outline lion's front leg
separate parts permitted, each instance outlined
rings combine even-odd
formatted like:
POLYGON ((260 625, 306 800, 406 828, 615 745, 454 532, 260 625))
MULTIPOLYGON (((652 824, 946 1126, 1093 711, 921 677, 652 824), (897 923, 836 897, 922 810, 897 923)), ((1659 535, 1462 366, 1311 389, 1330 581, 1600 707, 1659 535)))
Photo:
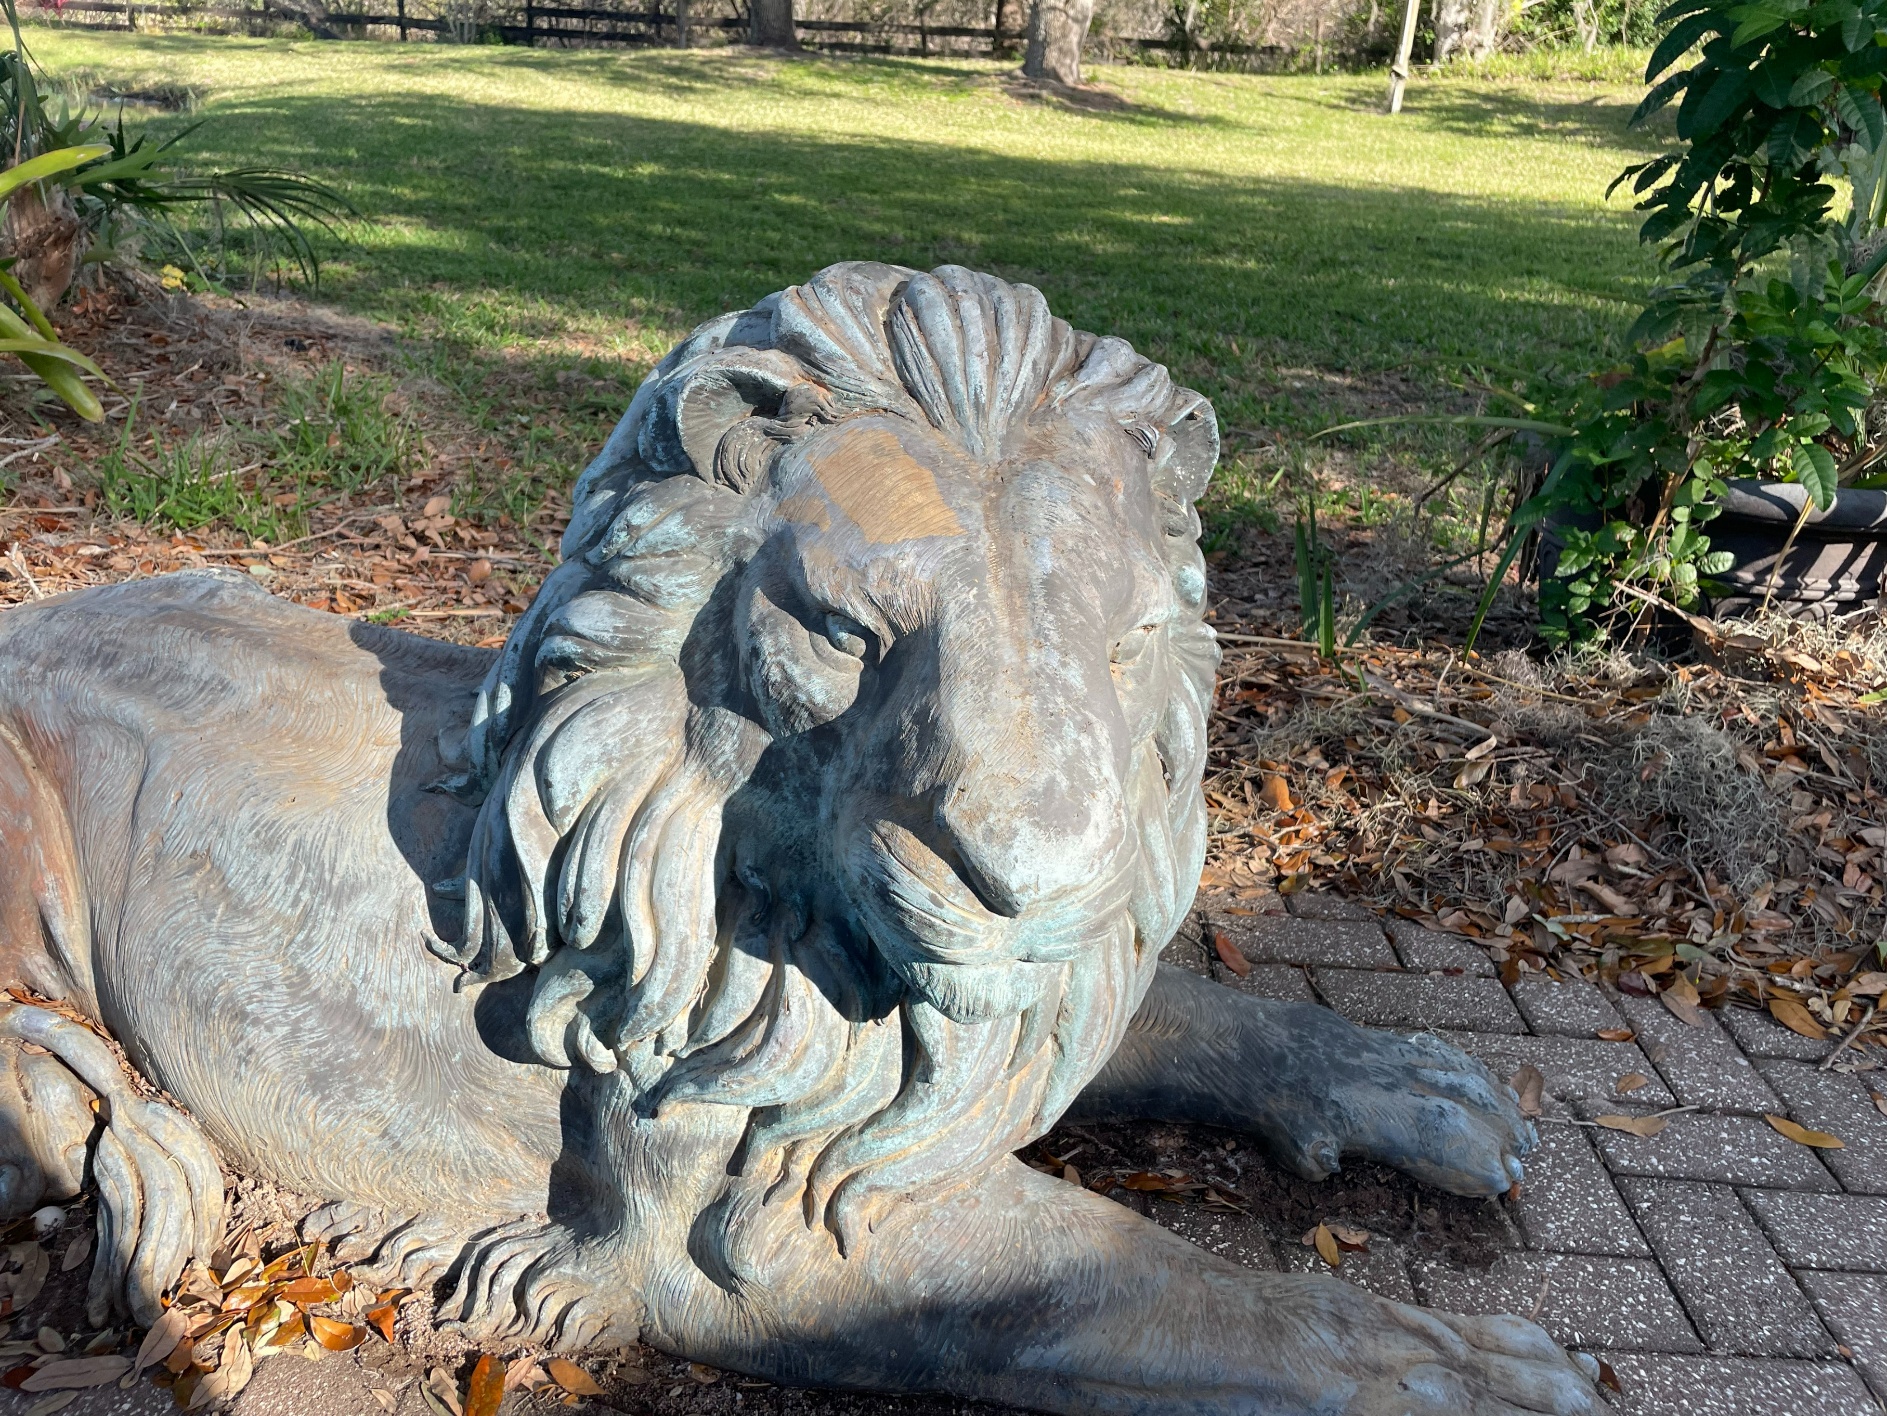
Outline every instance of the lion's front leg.
POLYGON ((1117 1054, 1073 1104, 1070 1120, 1146 1117, 1195 1122, 1251 1131, 1264 1138, 1283 1162, 1307 1178, 1320 1179, 1337 1170, 1341 1155, 1354 1155, 1392 1165, 1443 1189, 1466 1195, 1500 1194, 1523 1177, 1522 1160, 1537 1141, 1535 1129, 1519 1112, 1515 1095, 1479 1062, 1432 1037, 1408 1037, 1358 1026, 1317 1005, 1254 999, 1163 963, 1117 1054))
POLYGON ((1005 1159, 980 1178, 939 1196, 912 1196, 893 1204, 855 1247, 843 1254, 822 1226, 806 1224, 797 1201, 768 1207, 768 1219, 735 1242, 749 1260, 715 1284, 666 1282, 652 1288, 645 1337, 681 1355, 793 1384, 904 1392, 940 1391, 1048 1412, 1145 1416, 1441 1416, 1600 1416, 1590 1359, 1570 1359, 1539 1327, 1517 1318, 1461 1318, 1391 1303, 1333 1278, 1252 1272, 1213 1257, 1122 1206, 1005 1159))

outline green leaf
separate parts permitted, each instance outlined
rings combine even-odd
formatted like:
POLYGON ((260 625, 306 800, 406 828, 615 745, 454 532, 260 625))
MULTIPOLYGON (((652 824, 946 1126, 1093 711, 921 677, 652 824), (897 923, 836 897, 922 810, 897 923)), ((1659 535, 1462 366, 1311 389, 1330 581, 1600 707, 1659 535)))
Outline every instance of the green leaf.
POLYGON ((1887 119, 1878 96, 1844 85, 1835 92, 1834 105, 1842 120, 1855 131, 1856 140, 1871 153, 1880 146, 1883 136, 1887 136, 1887 119))
POLYGON ((1825 70, 1817 67, 1804 70, 1795 80, 1787 92, 1785 104, 1774 105, 1778 107, 1787 106, 1804 107, 1817 105, 1835 86, 1835 78, 1825 70))
POLYGON ((0 200, 5 198, 22 186, 49 178, 110 154, 112 148, 105 144, 89 144, 45 153, 0 173, 0 200))
POLYGON ((0 338, 0 353, 31 354, 53 359, 72 365, 103 379, 103 371, 88 357, 79 351, 55 342, 38 339, 16 338, 0 338))
MULTIPOLYGON (((1730 38, 1731 48, 1740 48, 1752 41, 1782 27, 1786 22, 1785 16, 1769 11, 1757 11, 1738 25, 1730 38)), ((1747 10, 1755 7, 1743 7, 1747 10)))
MULTIPOLYGON (((1721 26, 1721 17, 1707 9, 1704 13, 1693 15, 1675 24, 1655 48, 1647 64, 1644 82, 1651 83, 1666 69, 1690 49, 1705 34, 1721 26)), ((1647 110, 1642 104, 1632 120, 1635 124, 1647 110)))
POLYGON ((1837 468, 1832 455, 1825 448, 1813 443, 1798 443, 1791 449, 1790 460, 1795 480, 1805 487, 1817 510, 1826 511, 1833 505, 1838 486, 1837 468))

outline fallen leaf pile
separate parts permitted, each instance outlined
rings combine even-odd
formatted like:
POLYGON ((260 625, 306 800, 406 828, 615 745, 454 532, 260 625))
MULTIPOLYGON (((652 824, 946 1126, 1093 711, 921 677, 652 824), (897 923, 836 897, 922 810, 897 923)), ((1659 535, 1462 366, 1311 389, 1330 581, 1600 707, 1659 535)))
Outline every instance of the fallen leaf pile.
MULTIPOLYGON (((218 1411, 248 1386, 260 1362, 279 1355, 314 1361, 375 1341, 399 1346, 399 1309, 414 1296, 402 1288, 385 1289, 359 1282, 345 1266, 322 1270, 319 1245, 304 1243, 266 1260, 253 1231, 244 1227, 206 1263, 187 1269, 161 1319, 140 1339, 112 1330, 94 1335, 75 1351, 55 1329, 42 1326, 34 1339, 0 1343, 0 1387, 46 1396, 27 1410, 34 1416, 49 1416, 74 1400, 81 1390, 115 1384, 126 1389, 145 1379, 169 1390, 179 1410, 218 1411)), ((506 1393, 519 1388, 573 1403, 603 1393, 596 1380, 568 1358, 480 1354, 462 1380, 443 1367, 433 1367, 418 1389, 428 1409, 440 1416, 494 1416, 506 1393)), ((28 1240, 0 1246, 0 1288, 7 1293, 4 1312, 17 1312, 39 1295, 53 1258, 40 1243, 28 1240)), ((89 1230, 71 1239, 60 1267, 70 1271, 89 1254, 89 1230)), ((396 1404, 392 1393, 375 1389, 374 1395, 389 1412, 396 1404)))
POLYGON ((1753 633, 1736 668, 1613 660, 1545 668, 1514 653, 1486 661, 1438 649, 1368 648, 1331 664, 1306 645, 1227 632, 1207 785, 1211 839, 1205 883, 1244 898, 1323 889, 1482 943, 1510 982, 1528 972, 1603 978, 1628 994, 1655 995, 1687 1022, 1725 1004, 1766 1008, 1793 1030, 1854 1046, 1883 1041, 1876 1010, 1887 985, 1887 739, 1871 685, 1887 675, 1873 660, 1833 664, 1786 646, 1764 656, 1753 633))

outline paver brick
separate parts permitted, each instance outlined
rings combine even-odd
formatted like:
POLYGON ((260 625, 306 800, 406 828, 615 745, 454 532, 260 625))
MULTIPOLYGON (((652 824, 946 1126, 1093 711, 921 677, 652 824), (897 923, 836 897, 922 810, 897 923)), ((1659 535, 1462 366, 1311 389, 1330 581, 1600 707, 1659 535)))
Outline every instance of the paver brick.
POLYGON ((1516 1219, 1530 1249, 1574 1254, 1652 1257, 1651 1249, 1592 1146, 1578 1127, 1542 1124, 1540 1144, 1525 1160, 1526 1175, 1514 1204, 1516 1219))
POLYGON ((1302 966, 1286 964, 1252 964, 1248 974, 1241 977, 1216 959, 1212 966, 1212 975, 1217 981, 1245 994, 1264 999, 1299 1002, 1318 1002, 1317 997, 1302 966))
POLYGON ((1681 1181, 1623 1178, 1619 1184, 1694 1325, 1711 1351, 1731 1355, 1817 1358, 1835 1356, 1834 1344, 1808 1301, 1730 1186, 1681 1181))
MULTIPOLYGON (((1809 1064, 1791 1061, 1768 1061, 1760 1064, 1762 1074, 1786 1102, 1791 1117, 1804 1125, 1833 1133, 1845 1143, 1841 1149, 1821 1151, 1822 1158, 1848 1191, 1869 1194, 1887 1194, 1887 1117, 1874 1107, 1866 1075, 1821 1070, 1809 1064)), ((1887 1084, 1876 1081, 1873 1085, 1887 1090, 1887 1084)))
POLYGON ((1624 1390, 1613 1403, 1628 1416, 1799 1416, 1880 1416, 1879 1409, 1854 1371, 1841 1363, 1734 1357, 1686 1357, 1639 1353, 1605 1353, 1624 1390))
POLYGON ((1404 964, 1413 969, 1424 971, 1456 971, 1478 977, 1495 977, 1496 969, 1483 946, 1465 936, 1428 929, 1412 921, 1391 919, 1384 925, 1404 964))
POLYGON ((1714 1015, 1746 1054, 1754 1058, 1820 1061, 1836 1045, 1832 1039, 1816 1040, 1801 1035, 1781 1025, 1765 1011, 1725 1006, 1714 1015))
POLYGON ((1462 1271, 1429 1259, 1416 1259, 1409 1264, 1416 1290, 1424 1304, 1466 1314, 1529 1314, 1538 1308, 1538 1320, 1555 1339, 1567 1346, 1695 1353, 1704 1350, 1671 1289, 1655 1263, 1644 1259, 1526 1253, 1504 1255, 1486 1270, 1462 1271))
POLYGON ((1483 1061, 1505 1079, 1526 1063, 1534 1065, 1544 1074, 1546 1096, 1562 1101, 1592 1100, 1606 1102, 1622 1100, 1615 1089, 1620 1078, 1635 1072, 1648 1078, 1647 1085, 1628 1094, 1631 1102, 1655 1110, 1678 1104, 1636 1044, 1587 1039, 1446 1032, 1445 1039, 1483 1061))
POLYGON ((1859 1195, 1829 1195, 1745 1188, 1741 1195, 1782 1257, 1790 1266, 1816 1269, 1887 1272, 1887 1197, 1859 1195))
POLYGON ((1298 892, 1281 897, 1287 913, 1298 918, 1327 921, 1365 921, 1374 924, 1379 918, 1376 912, 1365 905, 1336 896, 1312 892, 1298 892))
MULTIPOLYGON (((1373 1239, 1367 1251, 1344 1253, 1336 1275, 1383 1298, 1412 1305, 1419 1302, 1409 1274, 1407 1261, 1399 1246, 1385 1240, 1373 1239)), ((1283 1268, 1288 1272, 1311 1272, 1327 1274, 1332 1271, 1313 1250, 1287 1240, 1279 1246, 1283 1268)))
POLYGON ((1253 962, 1307 964, 1364 969, 1401 967, 1380 926, 1373 921, 1322 920, 1264 913, 1246 917, 1230 916, 1214 919, 1214 925, 1253 962))
POLYGON ((1524 1025, 1505 989, 1495 979, 1468 977, 1432 977, 1425 974, 1378 972, 1354 969, 1320 968, 1315 971, 1316 986, 1333 1007, 1354 1021, 1381 1026, 1414 1029, 1456 1029, 1480 1032, 1523 1033, 1524 1025))
POLYGON ((1693 1027, 1679 1020, 1658 999, 1626 997, 1620 999, 1620 1007, 1664 1079, 1682 1104, 1714 1109, 1750 1112, 1776 1111, 1777 1098, 1749 1060, 1710 1014, 1703 1014, 1703 1027, 1693 1027))
POLYGON ((1249 1268, 1277 1272, 1279 1264, 1273 1244, 1262 1222, 1257 1216, 1217 1213, 1196 1205, 1158 1203, 1153 1206, 1152 1217, 1164 1227, 1213 1253, 1249 1268))
MULTIPOLYGON (((1650 1138, 1599 1127, 1590 1132, 1609 1168, 1616 1174, 1671 1179, 1686 1179, 1779 1189, 1837 1191, 1838 1185, 1810 1148, 1788 1141, 1758 1117, 1687 1114, 1669 1117, 1667 1127, 1650 1138)), ((1576 1107, 1591 1116, 1606 1109, 1581 1101, 1576 1107)))
POLYGON ((1850 1350, 1865 1380, 1882 1402, 1887 1404, 1887 1275, 1805 1272, 1796 1275, 1834 1335, 1850 1350))
POLYGON ((1583 979, 1568 979, 1557 982, 1541 975, 1519 979, 1509 990, 1532 1031, 1541 1034, 1591 1038, 1600 1031, 1625 1026, 1622 1016, 1597 986, 1583 979))

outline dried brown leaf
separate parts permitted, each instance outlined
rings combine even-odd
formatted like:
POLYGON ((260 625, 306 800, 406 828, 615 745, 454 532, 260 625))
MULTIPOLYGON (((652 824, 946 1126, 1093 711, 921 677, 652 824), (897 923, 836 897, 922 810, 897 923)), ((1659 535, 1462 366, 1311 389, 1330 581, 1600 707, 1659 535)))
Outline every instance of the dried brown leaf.
POLYGON ((60 1272, 71 1272, 84 1263, 90 1256, 93 1244, 94 1236, 92 1229, 85 1229, 78 1232, 69 1243, 62 1257, 60 1264, 60 1272))
POLYGON ((1595 1125, 1644 1137, 1655 1136, 1668 1126, 1668 1119, 1660 1116, 1630 1116, 1615 1114, 1606 1114, 1594 1118, 1595 1125))
POLYGON ((564 1357, 552 1357, 543 1364, 550 1378, 567 1392, 576 1396, 599 1396, 603 1394, 599 1385, 577 1364, 564 1357))
POLYGON ((1333 1269, 1341 1265, 1341 1250, 1336 1237, 1327 1225, 1320 1223, 1310 1233, 1311 1242, 1322 1259, 1333 1269))
POLYGON ((59 1359, 40 1367, 20 1383, 19 1389, 30 1392, 91 1388, 111 1384, 132 1368, 131 1359, 120 1355, 59 1359))
POLYGON ((1264 778, 1259 793, 1260 798, 1275 811, 1287 812, 1295 808, 1287 783, 1281 774, 1269 774, 1264 778))
POLYGON ((307 1320, 312 1337, 325 1349, 337 1352, 349 1350, 365 1340, 367 1328, 314 1314, 308 1314, 307 1320))
POLYGON ((1614 1042, 1629 1042, 1634 1040, 1636 1035, 1632 1029, 1626 1028, 1609 1028, 1596 1031, 1596 1035, 1598 1039, 1614 1042))
POLYGON ((1367 1252, 1371 1235, 1366 1230, 1327 1221, 1325 1226, 1335 1238, 1342 1250, 1353 1252, 1367 1252))
POLYGON ((1509 1080, 1508 1084, 1516 1094, 1520 1111, 1528 1117, 1540 1117, 1542 1113, 1545 1077, 1539 1068, 1529 1063, 1521 1066, 1509 1080))
POLYGON ((1640 1089, 1649 1084, 1649 1078, 1644 1074, 1637 1072, 1629 1072, 1619 1077, 1615 1085, 1615 1094, 1624 1095, 1640 1089))
POLYGON ((1683 975, 1678 973, 1658 995, 1668 1011, 1687 1025, 1696 1028, 1702 1028, 1706 1021, 1701 1008, 1696 987, 1683 975))
POLYGON ((513 1359, 506 1367, 504 1381, 507 1390, 518 1388, 531 1389, 549 1382, 548 1376, 531 1356, 521 1356, 513 1359))
POLYGON ((276 1296, 300 1305, 312 1305, 329 1302, 339 1296, 339 1289, 329 1278, 304 1277, 284 1283, 276 1291, 276 1296))
POLYGON ((1768 1009, 1774 1019, 1796 1033, 1815 1040, 1825 1040, 1828 1036, 1827 1030, 1809 1013, 1805 1006, 1793 998, 1776 997, 1769 1000, 1768 1009))
POLYGON ((1600 1384, 1616 1394, 1623 1394, 1622 1384, 1615 1371, 1609 1363, 1602 1358, 1597 1358, 1599 1373, 1598 1380, 1600 1384))
POLYGON ((1222 930, 1214 929, 1212 933, 1212 943, 1219 960, 1238 977, 1247 977, 1251 972, 1251 965, 1236 945, 1222 930))
POLYGON ((1765 1120, 1781 1135, 1802 1145, 1822 1149, 1845 1149, 1843 1142, 1832 1134, 1807 1128, 1789 1119, 1772 1114, 1765 1114, 1765 1120))
POLYGON ((480 1356, 470 1376, 463 1408, 464 1416, 496 1416, 505 1392, 505 1367, 500 1358, 488 1353, 480 1356))
POLYGON ((152 1363, 170 1356, 191 1326, 191 1316, 181 1308, 164 1308, 164 1312, 138 1345, 138 1355, 132 1364, 137 1371, 142 1371, 152 1363))
POLYGON ((21 1312, 39 1296, 50 1271, 50 1255, 35 1241, 26 1241, 9 1246, 10 1258, 21 1265, 21 1271, 11 1277, 11 1312, 21 1312))
POLYGON ((444 1369, 435 1367, 430 1371, 421 1391, 429 1406, 440 1416, 464 1416, 456 1381, 444 1369))
POLYGON ((394 1343, 397 1317, 397 1303, 383 1303, 367 1310, 364 1316, 367 1322, 389 1344, 394 1343))

